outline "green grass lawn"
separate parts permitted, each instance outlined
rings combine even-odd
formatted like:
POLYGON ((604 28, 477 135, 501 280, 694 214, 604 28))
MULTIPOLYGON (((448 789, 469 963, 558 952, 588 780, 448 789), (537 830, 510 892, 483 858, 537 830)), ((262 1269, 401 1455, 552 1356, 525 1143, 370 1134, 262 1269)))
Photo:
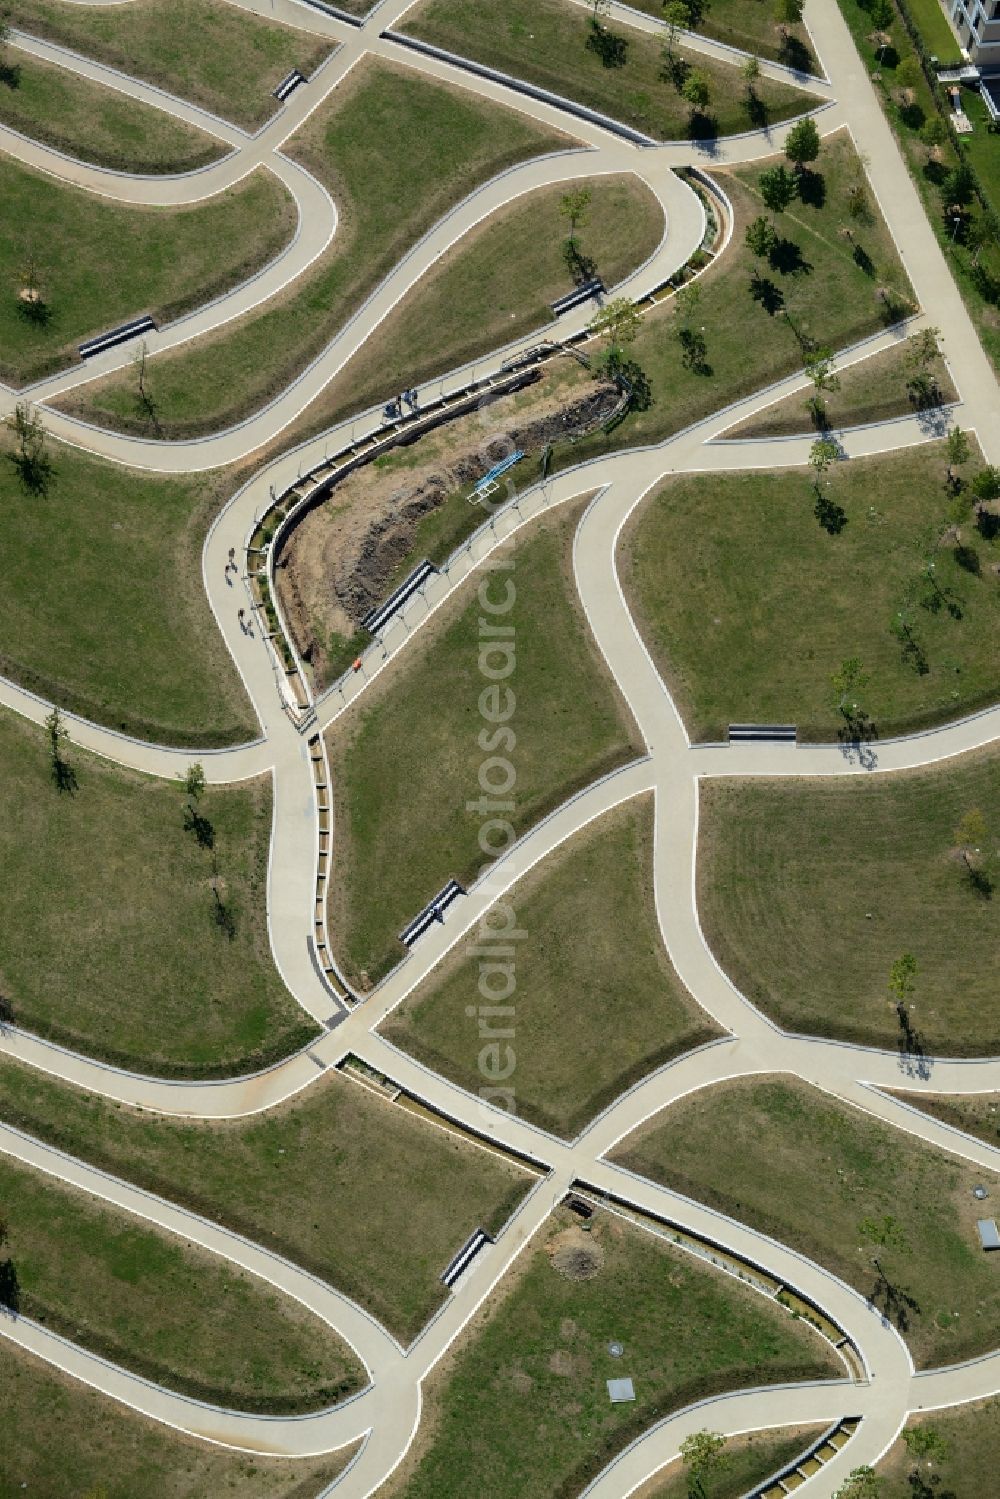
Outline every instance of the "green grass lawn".
POLYGON ((145 739, 169 743, 214 746, 255 738, 260 729, 205 596, 199 564, 206 528, 227 491, 224 476, 157 477, 94 458, 71 446, 49 442, 55 475, 46 495, 26 493, 9 458, 10 442, 0 434, 0 501, 7 524, 3 588, 0 592, 0 672, 63 707, 145 739))
MULTIPOLYGON (((517 987, 503 1003, 513 1006, 513 1019, 486 1023, 511 1027, 517 1066, 511 1080, 520 1115, 562 1135, 575 1135, 591 1117, 633 1082, 670 1058, 718 1033, 678 979, 661 944, 652 892, 652 804, 646 797, 641 804, 630 803, 594 822, 518 884, 508 898, 527 937, 519 945, 510 976, 517 987), (621 918, 628 911, 630 939, 626 950, 620 945, 621 918)), ((474 940, 455 952, 416 996, 405 1001, 381 1028, 386 1037, 473 1092, 482 1082, 477 1063, 482 1042, 476 1017, 469 1018, 466 1007, 477 1002, 480 962, 474 940)))
POLYGON ((10 809, 0 825, 0 860, 10 878, 0 933, 0 990, 17 1024, 68 1046, 141 1071, 186 1076, 249 1072, 309 1042, 318 1029, 285 989, 271 957, 266 924, 266 872, 271 826, 271 790, 268 778, 207 790, 199 810, 213 825, 214 849, 202 848, 184 824, 186 802, 180 786, 120 769, 71 745, 63 752, 78 780, 74 793, 59 793, 52 779, 46 733, 9 713, 0 718, 0 763, 10 809), (231 937, 221 924, 211 883, 217 868, 221 900, 233 922, 231 937))
MULTIPOLYGON (((864 65, 870 72, 882 71, 881 103, 894 131, 934 231, 987 354, 996 369, 1000 370, 1000 308, 995 297, 987 301, 972 277, 972 252, 952 239, 952 222, 946 215, 939 184, 958 158, 954 146, 948 143, 932 158, 918 131, 935 113, 934 95, 920 69, 915 49, 900 19, 892 27, 893 46, 878 67, 870 17, 857 0, 838 0, 864 65), (900 67, 913 67, 912 100, 907 104, 898 81, 900 67)), ((909 0, 911 11, 922 17, 936 14, 950 40, 950 51, 940 50, 941 61, 960 62, 958 48, 936 0, 909 0)), ((1000 279, 1000 244, 989 243, 979 257, 994 279, 1000 279)), ((991 149, 992 136, 986 138, 981 149, 991 149)), ((973 147, 978 168, 980 147, 973 147)))
MULTIPOLYGON (((805 1451, 822 1433, 823 1427, 804 1427, 789 1431, 764 1430, 729 1439, 723 1450, 724 1467, 702 1477, 703 1492, 696 1499, 745 1499, 746 1494, 805 1451)), ((635 1492, 634 1499, 692 1499, 692 1481, 684 1465, 679 1460, 671 1464, 649 1483, 635 1492)))
POLYGON ((354 1451, 301 1460, 260 1456, 194 1440, 165 1425, 147 1419, 63 1374, 4 1339, 0 1344, 0 1378, 3 1384, 6 1440, 0 1447, 0 1493, 13 1499, 26 1489, 28 1495, 88 1499, 189 1499, 312 1499, 343 1470, 354 1451))
POLYGON ((977 1499, 994 1491, 996 1484, 996 1459, 1000 1444, 1000 1400, 994 1398, 953 1408, 935 1411, 910 1419, 905 1430, 911 1437, 919 1429, 931 1429, 945 1445, 945 1452, 930 1459, 912 1454, 904 1438, 898 1439, 876 1469, 884 1482, 878 1499, 977 1499))
POLYGON ((333 48, 327 40, 232 7, 223 0, 172 0, 165 7, 160 0, 132 0, 126 7, 68 5, 62 0, 19 0, 12 20, 24 31, 50 39, 182 97, 249 130, 257 130, 279 107, 271 93, 294 66, 308 77, 333 48))
MULTIPOLYGON (((907 0, 907 7, 929 53, 935 55, 943 65, 959 65, 961 61, 959 46, 956 37, 947 20, 939 0, 907 0)), ((897 26, 897 30, 903 30, 903 26, 897 26)))
POLYGON ((144 1221, 100 1204, 98 1200, 0 1154, 0 1196, 8 1238, 4 1253, 13 1261, 19 1284, 18 1311, 76 1343, 171 1389, 230 1408, 287 1413, 321 1409, 365 1386, 368 1377, 356 1356, 329 1326, 292 1300, 225 1261, 146 1225, 144 1221))
MULTIPOLYGON (((906 386, 912 372, 907 365, 910 340, 906 340, 840 371, 834 366, 840 389, 823 394, 828 427, 837 429, 870 423, 913 412, 915 408, 906 386)), ((758 437, 819 432, 806 405, 813 391, 811 387, 786 397, 725 433, 726 438, 758 437)), ((928 373, 936 380, 942 404, 957 400, 957 393, 944 360, 939 354, 928 366, 928 373)))
POLYGON ((0 1118, 118 1176, 185 1205, 300 1264, 360 1303, 407 1343, 448 1295, 439 1275, 477 1225, 496 1233, 534 1179, 499 1157, 438 1128, 337 1073, 331 1073, 282 1106, 229 1122, 184 1121, 117 1106, 6 1059, 0 1069, 0 1118))
MULTIPOLYGON (((359 984, 375 983, 405 952, 396 935, 452 877, 471 883, 483 863, 478 834, 488 817, 466 807, 480 798, 479 772, 490 753, 476 741, 490 731, 477 706, 489 680, 479 669, 479 580, 490 573, 478 573, 329 735, 339 844, 329 903, 329 925, 340 961, 359 984)), ((582 510, 577 503, 570 511, 544 517, 501 555, 513 562, 516 600, 505 620, 515 631, 515 667, 508 684, 515 695, 514 748, 507 744, 515 770, 514 809, 505 815, 519 836, 577 789, 640 752, 637 733, 608 675, 576 598, 571 569, 572 539, 582 510)), ((488 669, 501 669, 497 658, 488 659, 488 669)), ((494 580, 492 597, 503 597, 494 580)))
POLYGON ((586 1234, 564 1208, 540 1234, 428 1391, 427 1445, 389 1488, 388 1499, 455 1499, 470 1494, 489 1494, 490 1499, 568 1499, 630 1441, 669 1412, 712 1394, 742 1386, 837 1376, 842 1367, 819 1338, 774 1305, 674 1248, 664 1239, 609 1214, 599 1214, 586 1234), (574 1249, 592 1256, 589 1278, 573 1280, 556 1267, 553 1257, 574 1249), (632 1377, 637 1398, 634 1404, 610 1406, 605 1380, 632 1377), (625 1356, 615 1359, 607 1350, 610 1341, 622 1342, 625 1356))
POLYGON ((261 168, 234 187, 201 204, 171 210, 118 204, 5 159, 0 160, 0 192, 6 207, 0 226, 0 281, 6 289, 0 304, 0 377, 15 384, 37 379, 77 360, 78 342, 144 312, 163 323, 233 287, 273 258, 289 241, 297 224, 294 202, 276 177, 261 168), (37 286, 45 316, 26 316, 27 303, 20 296, 30 255, 37 260, 37 286), (72 246, 72 253, 59 253, 59 247, 72 246))
POLYGON ((560 250, 568 226, 559 211, 559 200, 569 188, 585 185, 594 195, 587 225, 578 234, 581 250, 592 259, 608 288, 642 264, 656 248, 663 231, 663 214, 651 193, 635 177, 597 177, 536 191, 497 214, 458 244, 414 287, 289 430, 282 434, 282 441, 300 441, 398 392, 493 352, 507 342, 537 330, 543 335, 554 327, 549 303, 572 287, 560 250))
POLYGON ((947 1124, 981 1139, 991 1146, 1000 1147, 1000 1093, 979 1093, 971 1095, 912 1093, 898 1090, 900 1098, 911 1106, 927 1113, 947 1124))
MULTIPOLYGON (((738 67, 678 48, 678 55, 708 80, 710 101, 693 128, 690 108, 675 85, 664 77, 661 39, 615 22, 604 22, 605 30, 627 42, 624 66, 607 66, 587 44, 591 26, 586 11, 563 0, 509 0, 501 7, 479 5, 476 0, 426 0, 403 20, 403 27, 409 34, 585 104, 660 140, 684 139, 695 133, 701 136, 725 135, 757 128, 748 105, 745 86, 738 67)), ((757 98, 771 124, 813 108, 816 101, 795 87, 761 78, 756 87, 757 98)))
POLYGON ((981 93, 972 87, 962 87, 962 105, 974 127, 973 134, 961 137, 963 154, 973 167, 993 205, 1000 204, 1000 140, 995 133, 989 131, 990 117, 981 93))
POLYGON ((76 158, 105 167, 139 173, 172 173, 192 171, 222 156, 228 148, 212 137, 161 111, 13 48, 6 53, 6 72, 0 75, 0 122, 76 158))
MULTIPOLYGON (((710 0, 696 28, 701 34, 801 71, 820 72, 811 48, 809 34, 805 26, 800 24, 783 27, 775 20, 774 7, 759 0, 710 0)), ((663 20, 663 0, 627 0, 635 8, 663 20)))
POLYGON ((775 221, 784 246, 775 267, 754 257, 744 242, 747 223, 765 211, 758 185, 761 172, 776 164, 774 160, 715 174, 732 203, 735 216, 734 240, 719 262, 698 278, 699 300, 692 321, 705 330, 706 362, 701 372, 685 368, 676 329, 676 307, 672 298, 647 313, 628 355, 644 370, 651 386, 652 406, 630 415, 609 435, 600 433, 573 446, 556 447, 554 466, 568 466, 623 447, 658 442, 803 366, 797 331, 836 351, 894 321, 912 305, 912 292, 876 203, 870 198, 868 223, 852 229, 859 256, 840 232, 847 218, 847 194, 862 168, 847 133, 839 132, 823 141, 811 202, 797 199, 775 221), (772 314, 754 295, 754 276, 762 280, 756 291, 786 312, 772 314), (879 296, 880 290, 892 293, 888 306, 879 296))
MULTIPOLYGON (((720 962, 742 991, 785 1027, 893 1048, 901 1028, 887 985, 891 965, 902 952, 913 952, 919 968, 909 1015, 927 1051, 952 1055, 1000 1053, 1000 1026, 992 1004, 993 972, 1000 953, 1000 911, 972 885, 958 847, 957 825, 971 808, 992 816, 1000 790, 1000 753, 985 751, 938 767, 849 783, 813 779, 702 781, 698 889, 704 931, 720 962)), ((991 846, 1000 832, 995 825, 989 833, 991 846)))
MULTIPOLYGON (((516 162, 572 144, 567 137, 544 131, 519 114, 429 81, 415 73, 368 59, 360 63, 285 148, 328 185, 340 215, 335 239, 315 268, 286 292, 257 311, 190 346, 151 360, 148 381, 162 431, 170 438, 195 435, 228 426, 279 393, 315 357, 416 240, 477 186, 516 162), (406 151, 386 151, 386 139, 406 140, 406 151)), ((67 397, 60 406, 91 420, 123 430, 149 432, 149 414, 139 406, 134 378, 116 375, 67 397)), ((643 226, 652 215, 645 196, 621 186, 617 199, 611 191, 599 221, 629 205, 643 226)), ((465 287, 463 304, 450 309, 464 338, 480 309, 474 288, 465 287)), ((558 255, 558 239, 538 249, 528 269, 551 271, 544 254, 558 255)), ((640 245, 654 246, 662 232, 662 218, 654 202, 657 228, 640 232, 640 245)), ((513 266, 504 272, 514 284, 509 304, 524 288, 513 266)), ((599 243, 608 248, 615 232, 609 220, 599 243)), ((631 264, 630 251, 609 252, 613 259, 631 264)), ((544 234, 552 233, 552 218, 544 220, 544 234)))
POLYGON ((981 1213, 971 1187, 982 1180, 996 1193, 1000 1176, 941 1152, 805 1084, 776 1076, 735 1081, 688 1096, 617 1146, 612 1159, 766 1233, 828 1268, 877 1304, 899 1328, 919 1369, 961 1361, 994 1349, 1000 1294, 994 1266, 980 1248, 974 1222, 981 1213), (887 1214, 895 1221, 898 1242, 879 1247, 860 1234, 863 1220, 881 1224, 887 1214), (871 1258, 877 1255, 887 1279, 881 1280, 871 1258))
POLYGON ((881 738, 948 720, 997 700, 1000 684, 993 639, 1000 613, 994 563, 1000 559, 1000 544, 984 538, 971 522, 961 527, 962 547, 946 541, 934 552, 934 537, 946 529, 943 444, 835 465, 823 489, 826 504, 841 507, 842 530, 833 535, 818 519, 810 472, 804 469, 695 476, 668 481, 633 517, 621 546, 623 579, 648 646, 670 685, 693 739, 717 741, 731 722, 796 722, 802 738, 834 741, 844 727, 831 677, 846 658, 860 657, 869 679, 860 697, 881 738), (906 645, 889 628, 902 610, 914 643, 906 645), (933 555, 934 574, 923 571, 933 555))

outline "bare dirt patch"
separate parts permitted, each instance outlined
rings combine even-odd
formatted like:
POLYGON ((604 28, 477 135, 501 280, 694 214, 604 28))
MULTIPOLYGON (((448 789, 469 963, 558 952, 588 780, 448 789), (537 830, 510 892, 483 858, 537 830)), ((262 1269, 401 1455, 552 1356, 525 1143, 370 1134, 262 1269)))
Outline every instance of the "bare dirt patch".
POLYGON ((604 1250, 594 1236, 574 1224, 554 1237, 546 1247, 552 1267, 565 1278, 574 1281, 590 1280, 598 1275, 603 1267, 605 1259, 604 1250))
MULTIPOLYGON (((321 504, 306 512, 283 542, 277 559, 276 576, 282 607, 297 649, 320 684, 328 680, 337 646, 354 635, 368 611, 383 600, 409 562, 417 562, 426 549, 420 523, 447 503, 465 506, 461 495, 514 448, 531 457, 547 445, 596 428, 613 411, 619 395, 609 382, 592 383, 578 366, 560 366, 557 373, 539 372, 521 390, 491 400, 347 475, 321 504)), ((456 533, 485 519, 485 512, 473 505, 455 518, 456 533)), ((449 551, 447 527, 441 539, 449 551)))

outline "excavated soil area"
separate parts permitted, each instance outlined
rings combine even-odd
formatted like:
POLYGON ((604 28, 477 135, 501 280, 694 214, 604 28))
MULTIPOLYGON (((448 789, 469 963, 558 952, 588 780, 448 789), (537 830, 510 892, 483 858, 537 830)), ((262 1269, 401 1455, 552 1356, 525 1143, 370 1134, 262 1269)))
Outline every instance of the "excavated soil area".
POLYGON ((560 364, 550 371, 532 371, 519 391, 486 399, 473 411, 455 417, 346 475, 322 502, 304 512, 283 541, 276 559, 275 576, 284 616, 299 654, 309 667, 318 689, 328 684, 343 666, 343 645, 360 630, 362 620, 425 555, 438 562, 488 514, 481 505, 467 502, 466 495, 491 466, 518 448, 530 459, 547 445, 600 426, 620 399, 613 384, 593 381, 579 365, 560 364), (427 531, 428 519, 449 504, 452 512, 433 533, 427 531))

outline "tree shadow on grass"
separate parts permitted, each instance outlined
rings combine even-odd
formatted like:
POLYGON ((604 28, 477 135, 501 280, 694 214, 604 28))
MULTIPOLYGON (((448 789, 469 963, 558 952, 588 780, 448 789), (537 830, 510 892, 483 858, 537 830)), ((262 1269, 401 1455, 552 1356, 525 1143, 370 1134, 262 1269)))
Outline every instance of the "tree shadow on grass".
POLYGON ((920 1314, 920 1304, 905 1288, 890 1281, 880 1265, 876 1265, 876 1281, 868 1297, 869 1303, 880 1311, 886 1320, 892 1323, 901 1334, 909 1330, 912 1314, 920 1314))
POLYGON ((19 89, 21 81, 21 65, 0 60, 0 86, 4 86, 12 90, 19 89))
POLYGON ((784 34, 781 39, 780 52, 780 60, 785 66, 807 74, 811 73, 813 59, 808 47, 798 38, 789 34, 784 34))
POLYGON ((801 202, 806 205, 819 209, 824 207, 826 200, 826 185, 824 175, 820 172, 805 167, 798 176, 798 195, 801 202))
POLYGON ((59 794, 74 795, 78 789, 78 779, 74 768, 58 754, 52 758, 51 771, 53 782, 59 794))
POLYGON ((755 273, 750 280, 750 292, 753 299, 760 304, 767 313, 772 317, 784 309, 785 303, 784 294, 780 289, 771 279, 755 273))
POLYGON ((718 121, 715 116, 696 109, 690 115, 688 125, 688 138, 694 141, 704 143, 709 142, 716 143, 719 133, 718 121))
POLYGON ((11 1258, 0 1261, 0 1307, 16 1318, 20 1307, 20 1285, 16 1268, 11 1258))
POLYGON ((811 263, 806 260, 799 245, 793 241, 782 237, 775 244, 767 256, 772 269, 784 276, 809 273, 813 268, 811 263))
POLYGON ((627 63, 628 39, 612 32, 595 20, 592 20, 586 47, 598 56, 604 68, 613 69, 624 67, 627 63))
POLYGON ((860 244, 855 243, 852 253, 852 257, 855 263, 868 278, 874 278, 876 268, 874 262, 866 250, 860 244))
POLYGON ((210 820, 198 811, 193 804, 189 803, 185 809, 184 822, 185 830, 192 833, 200 847, 210 850, 214 848, 215 840, 214 827, 210 820))
POLYGON ((847 525, 848 518, 845 510, 827 494, 817 487, 814 508, 814 513, 821 527, 830 535, 839 535, 847 525))
POLYGON ((906 1480, 912 1499, 959 1499, 958 1493, 950 1487, 946 1489, 941 1488, 942 1476, 936 1473, 924 1474, 915 1467, 907 1476, 906 1480))

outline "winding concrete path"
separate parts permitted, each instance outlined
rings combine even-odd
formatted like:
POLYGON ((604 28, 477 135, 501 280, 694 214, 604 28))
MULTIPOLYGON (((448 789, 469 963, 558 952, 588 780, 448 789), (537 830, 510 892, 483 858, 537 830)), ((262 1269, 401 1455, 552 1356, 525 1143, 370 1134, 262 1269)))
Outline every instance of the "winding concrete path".
MULTIPOLYGON (((0 1322, 0 1333, 137 1410, 207 1440, 256 1451, 301 1455, 330 1451, 365 1436, 361 1456, 333 1487, 347 1499, 373 1494, 405 1454, 420 1418, 422 1384, 575 1181, 708 1239, 801 1291, 849 1334, 865 1367, 864 1379, 734 1393, 669 1416, 621 1454, 586 1491, 596 1499, 623 1499, 675 1455, 684 1436, 704 1425, 730 1432, 862 1416, 861 1429, 802 1490, 827 1499, 853 1466, 878 1460, 910 1411, 971 1400, 1000 1391, 1000 1353, 947 1370, 916 1373, 900 1335, 847 1284, 767 1236, 608 1162, 607 1155, 624 1135, 686 1094, 733 1077, 775 1071, 798 1076, 936 1147, 997 1170, 1000 1152, 936 1121, 885 1091, 1000 1092, 1000 1059, 911 1063, 896 1054, 787 1034, 775 1027, 724 975, 703 938, 694 896, 699 784, 708 775, 881 775, 967 753, 1000 738, 1000 708, 853 756, 838 746, 694 745, 632 621, 614 564, 620 530, 644 495, 670 473, 800 465, 810 440, 726 441, 726 430, 803 384, 798 374, 655 447, 598 459, 517 496, 392 623, 356 674, 317 703, 319 728, 342 716, 502 543, 540 513, 586 493, 593 496, 575 540, 574 577, 595 639, 643 734, 647 755, 572 797, 524 836, 444 917, 363 1004, 347 1012, 335 999, 308 957, 319 825, 307 746, 291 721, 263 641, 237 631, 235 598, 222 581, 229 546, 242 550, 264 502, 343 438, 342 428, 267 465, 233 498, 212 527, 203 555, 205 590, 261 723, 256 742, 211 754, 145 745, 71 718, 73 742, 151 775, 177 776, 197 757, 216 783, 269 772, 274 783, 274 824, 267 890, 272 953, 288 987, 325 1029, 309 1050, 251 1078, 198 1083, 136 1077, 14 1030, 0 1034, 0 1052, 118 1102, 194 1118, 238 1117, 266 1109, 313 1083, 353 1052, 458 1125, 536 1162, 542 1173, 497 1240, 479 1255, 416 1342, 405 1350, 367 1314, 329 1286, 226 1229, 0 1125, 0 1150, 226 1257, 305 1304, 349 1341, 370 1370, 370 1388, 341 1407, 292 1420, 209 1409, 120 1370, 25 1320, 0 1322), (485 1104, 389 1044, 376 1028, 515 881, 598 816, 634 796, 655 797, 654 891, 663 941, 679 976, 728 1035, 660 1069, 620 1096, 574 1140, 563 1140, 485 1104)), ((312 81, 253 138, 174 100, 170 112, 211 129, 233 148, 220 162, 184 179, 122 179, 45 152, 45 171, 125 201, 195 201, 262 166, 278 173, 296 198, 302 222, 296 242, 252 283, 163 331, 159 349, 209 330, 273 294, 268 278, 299 276, 324 251, 336 229, 336 209, 319 185, 277 149, 363 55, 385 56, 571 131, 583 146, 514 169, 471 195, 415 246, 309 371, 251 422, 196 444, 138 443, 50 414, 50 429, 116 461, 176 472, 234 460, 281 432, 433 263, 484 217, 537 186, 597 172, 635 172, 658 194, 668 227, 656 255, 623 284, 626 294, 638 296, 686 261, 705 230, 701 203, 670 169, 694 159, 690 145, 643 149, 443 62, 405 52, 381 35, 412 3, 386 0, 362 27, 351 27, 287 0, 272 7, 244 0, 244 7, 329 35, 341 45, 312 81)), ((989 459, 1000 462, 997 386, 836 6, 809 0, 807 17, 830 80, 811 81, 824 131, 847 122, 869 159, 869 173, 922 305, 922 318, 945 329, 944 347, 962 398, 954 416, 976 431, 989 459)), ((908 418, 839 434, 846 460, 927 441, 926 424, 908 418)), ((86 60, 52 59, 162 108, 163 98, 86 60)), ((779 130, 719 143, 720 160, 770 154, 784 137, 779 130)), ((2 681, 0 702, 40 722, 50 705, 2 681)), ((889 346, 900 332, 891 330, 842 355, 841 366, 889 346)), ((21 137, 0 131, 0 147, 39 166, 21 137)), ((81 381, 74 370, 32 391, 39 400, 81 381)), ((455 371, 441 386, 461 389, 468 371, 455 371)), ((19 37, 18 44, 45 57, 45 45, 19 37)))

